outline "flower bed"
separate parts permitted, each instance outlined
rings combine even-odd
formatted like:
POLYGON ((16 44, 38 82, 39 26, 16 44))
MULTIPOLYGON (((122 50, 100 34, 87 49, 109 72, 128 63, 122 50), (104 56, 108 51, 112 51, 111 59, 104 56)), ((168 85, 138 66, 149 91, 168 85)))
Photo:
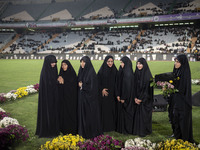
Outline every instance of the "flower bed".
POLYGON ((83 136, 76 135, 76 136, 71 134, 67 134, 69 135, 59 136, 58 137, 53 139, 52 141, 47 141, 43 146, 42 144, 40 149, 43 150, 54 150, 59 149, 57 150, 62 149, 79 149, 78 145, 76 145, 80 142, 84 142, 85 140, 85 139, 81 137, 83 136))
POLYGON ((39 84, 34 84, 36 85, 30 85, 26 87, 21 87, 16 90, 13 90, 7 93, 0 93, 0 103, 3 103, 7 101, 14 100, 21 98, 27 95, 34 94, 32 93, 37 93, 39 90, 39 84))
POLYGON ((122 148, 122 150, 151 150, 155 149, 157 145, 156 143, 152 143, 150 140, 146 140, 141 138, 135 138, 134 140, 132 139, 128 139, 125 143, 125 148, 122 148))
POLYGON ((94 150, 97 149, 101 150, 120 149, 123 147, 123 142, 121 141, 119 141, 108 135, 101 135, 99 136, 98 136, 89 140, 87 140, 83 142, 81 142, 78 144, 79 148, 83 150, 94 149, 94 150))
POLYGON ((182 139, 175 140, 177 139, 173 139, 171 140, 167 140, 159 143, 157 148, 158 150, 173 149, 185 149, 194 150, 198 150, 198 146, 200 146, 200 145, 196 146, 196 145, 187 141, 183 141, 182 139))
POLYGON ((0 109, 0 149, 7 149, 15 143, 19 142, 26 141, 29 137, 27 129, 19 125, 19 123, 16 119, 12 118, 9 117, 10 114, 5 112, 1 107, 0 109))

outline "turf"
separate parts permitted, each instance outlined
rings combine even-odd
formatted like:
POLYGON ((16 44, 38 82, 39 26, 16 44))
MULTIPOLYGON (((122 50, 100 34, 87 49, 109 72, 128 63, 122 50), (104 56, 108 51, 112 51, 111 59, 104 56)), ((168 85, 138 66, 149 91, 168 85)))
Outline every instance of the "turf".
MULTIPOLYGON (((39 83, 40 72, 42 68, 43 60, 4 60, 0 59, 0 93, 5 93, 23 86, 26 86, 32 84, 39 83)), ((28 141, 14 146, 16 150, 25 150, 29 149, 34 150, 39 148, 41 144, 44 144, 48 140, 52 140, 47 138, 38 138, 34 135, 36 127, 37 111, 38 94, 34 94, 23 98, 19 100, 7 102, 3 104, 0 104, 2 108, 11 114, 11 117, 15 118, 19 121, 20 125, 26 126, 28 130, 30 137, 28 141)), ((158 142, 165 139, 169 138, 169 135, 172 133, 170 125, 168 121, 168 116, 167 112, 153 112, 153 118, 152 123, 153 133, 145 138, 149 139, 153 142, 158 142)), ((153 75, 160 73, 168 72, 172 71, 173 67, 173 62, 165 61, 152 61, 148 63, 150 68, 153 75)), ((200 107, 193 107, 193 129, 194 139, 198 142, 200 142, 200 107)), ((190 62, 191 72, 193 79, 200 79, 200 62, 190 62)), ((128 135, 124 135, 114 132, 108 132, 110 133, 105 133, 124 141, 130 138, 134 138, 137 136, 128 135)), ((92 61, 96 71, 98 71, 103 61, 92 61)), ((77 73, 80 65, 78 60, 71 61, 71 62, 77 73)), ((200 85, 192 85, 192 92, 193 94, 200 90, 200 85)), ((119 61, 114 61, 118 69, 120 63, 119 61)), ((61 61, 60 59, 58 62, 58 69, 59 71, 61 61)), ((155 89, 155 94, 157 94, 161 91, 155 89)), ((133 61, 133 69, 135 70, 136 65, 133 61)))

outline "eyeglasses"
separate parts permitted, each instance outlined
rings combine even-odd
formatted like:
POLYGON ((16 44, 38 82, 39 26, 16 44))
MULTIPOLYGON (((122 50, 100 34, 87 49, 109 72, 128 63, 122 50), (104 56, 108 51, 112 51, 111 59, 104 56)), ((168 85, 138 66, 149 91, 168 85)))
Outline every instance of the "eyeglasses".
POLYGON ((113 63, 113 61, 107 61, 107 63, 113 63))

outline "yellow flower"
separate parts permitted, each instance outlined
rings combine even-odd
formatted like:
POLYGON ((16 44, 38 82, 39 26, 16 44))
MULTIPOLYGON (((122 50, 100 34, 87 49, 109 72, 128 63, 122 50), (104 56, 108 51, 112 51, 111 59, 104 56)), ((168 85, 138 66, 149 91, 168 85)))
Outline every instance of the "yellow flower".
POLYGON ((177 77, 177 80, 180 80, 180 77, 177 77))
POLYGON ((171 81, 170 79, 169 83, 173 83, 172 79, 171 81))

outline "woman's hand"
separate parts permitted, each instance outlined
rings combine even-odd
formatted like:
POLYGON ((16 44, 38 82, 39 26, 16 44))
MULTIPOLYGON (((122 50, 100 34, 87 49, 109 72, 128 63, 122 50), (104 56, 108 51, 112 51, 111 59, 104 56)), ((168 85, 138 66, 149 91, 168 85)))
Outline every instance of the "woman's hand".
POLYGON ((108 96, 109 93, 106 91, 109 89, 104 88, 102 91, 102 96, 105 97, 103 96, 108 96))
POLYGON ((117 99, 120 103, 120 96, 117 96, 117 99))
POLYGON ((58 79, 57 79, 60 84, 64 84, 64 80, 61 75, 60 77, 59 75, 58 79))
POLYGON ((135 103, 139 105, 139 104, 143 101, 136 98, 135 99, 135 103))
POLYGON ((83 84, 81 80, 78 84, 79 87, 82 88, 82 84, 83 84))
POLYGON ((126 100, 121 100, 121 103, 124 103, 125 101, 126 100))

